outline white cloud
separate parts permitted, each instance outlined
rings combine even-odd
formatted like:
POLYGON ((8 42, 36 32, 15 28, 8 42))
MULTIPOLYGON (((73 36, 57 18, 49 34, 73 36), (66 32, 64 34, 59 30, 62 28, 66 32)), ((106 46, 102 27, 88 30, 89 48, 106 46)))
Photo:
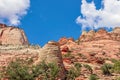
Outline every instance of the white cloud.
POLYGON ((27 14, 27 11, 30 6, 30 0, 0 0, 0 22, 8 23, 8 24, 12 25, 16 25, 20 24, 20 21, 23 16, 27 14))
POLYGON ((120 1, 118 0, 103 0, 101 5, 104 5, 104 7, 98 10, 97 10, 94 2, 93 1, 90 3, 89 4, 86 0, 82 0, 81 10, 81 14, 84 16, 79 16, 76 20, 76 21, 78 24, 82 24, 82 28, 85 29, 88 27, 92 29, 95 28, 95 29, 103 27, 112 28, 117 27, 115 26, 120 26, 120 1))

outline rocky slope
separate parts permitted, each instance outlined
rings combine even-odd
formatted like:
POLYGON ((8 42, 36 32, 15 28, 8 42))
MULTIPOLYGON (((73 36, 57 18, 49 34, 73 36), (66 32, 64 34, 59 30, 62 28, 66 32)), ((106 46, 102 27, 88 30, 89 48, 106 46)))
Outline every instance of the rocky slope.
POLYGON ((107 32, 106 30, 102 29, 101 29, 96 32, 92 30, 88 31, 90 32, 83 31, 83 32, 79 39, 81 41, 85 41, 83 42, 88 41, 90 41, 101 40, 99 39, 104 40, 111 40, 120 41, 120 28, 118 27, 117 27, 111 32, 107 32))
POLYGON ((3 66, 7 66, 11 61, 13 61, 18 58, 23 59, 33 59, 33 65, 35 65, 39 63, 44 60, 47 63, 57 63, 57 64, 60 68, 59 74, 58 76, 59 80, 73 80, 75 79, 63 79, 66 77, 66 73, 70 76, 74 75, 77 72, 81 73, 78 75, 80 76, 76 76, 75 80, 88 80, 91 74, 96 74, 99 79, 100 80, 117 80, 119 79, 115 79, 120 76, 120 74, 118 73, 112 72, 112 74, 108 76, 103 74, 101 68, 105 63, 111 64, 112 65, 114 64, 112 60, 116 60, 120 61, 120 28, 118 27, 117 27, 111 32, 107 32, 106 30, 102 29, 99 30, 95 32, 96 31, 90 30, 89 32, 83 31, 83 32, 77 41, 72 38, 64 38, 66 37, 61 38, 58 42, 50 41, 44 46, 42 48, 38 45, 29 45, 29 43, 25 35, 24 31, 18 28, 10 26, 6 26, 5 24, 0 24, 0 68, 1 70, 3 66), (82 65, 78 67, 81 68, 76 70, 75 65, 75 64, 78 63, 82 65), (68 71, 71 69, 76 71, 73 73, 68 71), (85 67, 85 65, 89 65, 91 67, 85 67))
MULTIPOLYGON (((108 63, 113 64, 112 60, 120 60, 120 28, 116 27, 112 32, 107 32, 106 30, 102 29, 101 29, 96 32, 92 30, 88 31, 90 32, 83 31, 83 32, 79 39, 75 41, 65 38, 65 37, 60 39, 59 42, 59 43, 63 45, 60 46, 63 57, 63 61, 65 66, 65 68, 69 70, 74 64, 75 63, 81 63, 83 65, 87 64, 91 66, 93 70, 93 72, 92 74, 97 74, 100 80, 118 80, 115 78, 120 76, 119 74, 117 74, 113 73, 112 76, 104 76, 102 73, 101 66, 103 66, 103 64, 108 63)), ((81 76, 78 77, 77 80, 88 80, 89 77, 91 73, 90 72, 89 70, 83 68, 82 66, 81 72, 81 76)))
POLYGON ((57 64, 61 70, 60 69, 58 79, 64 79, 65 77, 65 68, 63 64, 60 48, 58 43, 56 42, 52 42, 52 41, 48 43, 42 48, 38 45, 30 45, 29 46, 28 41, 25 35, 24 31, 18 28, 10 26, 6 26, 5 24, 0 24, 0 35, 1 33, 0 40, 1 44, 0 45, 0 70, 2 70, 2 67, 8 66, 10 62, 15 60, 17 59, 21 59, 25 60, 28 59, 32 59, 33 61, 33 65, 34 65, 38 64, 44 60, 47 63, 57 63, 57 64))

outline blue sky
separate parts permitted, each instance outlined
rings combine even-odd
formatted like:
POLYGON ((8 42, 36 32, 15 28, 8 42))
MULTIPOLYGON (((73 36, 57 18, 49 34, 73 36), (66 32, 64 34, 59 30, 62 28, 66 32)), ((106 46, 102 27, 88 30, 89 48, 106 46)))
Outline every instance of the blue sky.
POLYGON ((31 0, 31 6, 27 15, 22 19, 20 27, 25 31, 30 43, 34 44, 38 44, 43 45, 49 41, 49 40, 53 40, 57 41, 58 40, 62 37, 74 37, 76 39, 80 36, 81 30, 80 26, 77 24, 76 23, 75 19, 79 16, 80 12, 80 8, 81 0, 35 0, 31 0))
MULTIPOLYGON (((46 43, 51 40, 57 41, 62 37, 68 37, 66 38, 73 37, 74 39, 78 39, 80 36, 82 30, 81 29, 81 25, 80 25, 76 23, 76 19, 80 14, 81 16, 80 12, 81 0, 35 0, 31 0, 31 6, 27 15, 22 19, 20 27, 25 31, 29 41, 32 44, 40 44, 42 46, 46 43)), ((101 6, 100 5, 101 0, 94 0, 94 1, 96 5, 98 10, 101 6)), ((88 0, 86 1, 90 2, 93 0, 88 0)))
POLYGON ((57 41, 62 37, 68 37, 66 38, 73 37, 74 39, 78 39, 79 38, 82 31, 83 30, 93 29, 97 30, 97 29, 105 27, 108 30, 120 25, 120 0, 10 0, 12 1, 6 0, 1 0, 0 7, 0 22, 3 23, 10 25, 14 25, 18 26, 24 30, 27 36, 30 43, 31 44, 39 44, 42 46, 46 43, 51 40, 57 41))

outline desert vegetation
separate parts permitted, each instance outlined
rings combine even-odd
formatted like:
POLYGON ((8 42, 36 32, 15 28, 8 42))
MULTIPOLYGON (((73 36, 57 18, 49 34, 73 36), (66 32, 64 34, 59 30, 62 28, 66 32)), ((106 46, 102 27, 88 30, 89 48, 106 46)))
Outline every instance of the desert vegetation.
POLYGON ((56 65, 58 64, 52 63, 48 63, 47 65, 44 61, 39 64, 35 65, 31 65, 33 61, 32 60, 32 59, 27 60, 17 59, 15 59, 17 60, 12 62, 6 67, 4 67, 2 73, 0 75, 2 76, 0 77, 6 79, 6 78, 10 80, 35 80, 37 79, 40 80, 38 79, 42 80, 40 79, 45 80, 53 80, 57 79, 60 68, 56 65))
MULTIPOLYGON (((63 80, 120 80, 120 37, 117 35, 120 35, 120 29, 115 30, 111 32, 108 32, 102 29, 94 32, 88 31, 88 32, 81 35, 78 40, 75 41, 73 38, 61 38, 58 42, 50 41, 45 45, 46 46, 40 47, 39 45, 29 44, 25 35, 22 40, 21 42, 21 35, 13 35, 16 36, 20 36, 18 37, 11 37, 14 36, 10 34, 12 33, 8 32, 6 27, 6 31, 2 31, 6 32, 11 35, 11 36, 4 35, 4 33, 3 32, 1 36, 5 36, 6 37, 1 37, 0 48, 0 80, 28 80, 61 80, 61 76, 63 80), (8 37, 13 40, 8 40, 9 38, 8 37)), ((19 31, 14 34, 24 34, 23 32, 19 31)), ((10 28, 11 32, 14 31, 13 28, 10 28)))

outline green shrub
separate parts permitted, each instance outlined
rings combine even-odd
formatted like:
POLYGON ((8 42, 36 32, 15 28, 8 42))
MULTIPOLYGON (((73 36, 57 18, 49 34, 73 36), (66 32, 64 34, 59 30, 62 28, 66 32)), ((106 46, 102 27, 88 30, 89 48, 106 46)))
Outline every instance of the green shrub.
POLYGON ((89 70, 92 75, 93 72, 92 67, 90 65, 86 64, 85 63, 84 67, 89 70))
POLYGON ((13 62, 12 62, 8 65, 9 66, 5 68, 5 73, 3 77, 8 77, 9 79, 10 80, 36 80, 34 79, 39 78, 43 80, 55 80, 58 76, 59 71, 60 69, 57 64, 53 63, 48 63, 47 65, 44 61, 37 65, 31 66, 33 65, 29 65, 32 61, 31 59, 29 60, 25 61, 27 60, 17 60, 13 62))
POLYGON ((97 75, 93 74, 91 74, 89 78, 89 80, 98 80, 98 79, 97 75))
POLYGON ((109 60, 113 62, 114 63, 118 61, 115 59, 111 59, 109 60))
POLYGON ((70 68, 72 69, 68 70, 66 77, 66 80, 75 80, 76 77, 80 76, 80 71, 77 70, 73 68, 70 68))
POLYGON ((105 64, 107 63, 103 64, 103 66, 101 68, 103 74, 106 75, 111 75, 110 69, 111 70, 112 69, 112 65, 110 64, 105 64))
POLYGON ((9 79, 12 80, 34 80, 34 78, 32 74, 30 72, 30 67, 25 64, 23 60, 19 61, 11 62, 9 65, 6 69, 6 73, 9 79))
POLYGON ((120 77, 118 77, 114 80, 120 80, 120 77))
POLYGON ((46 73, 48 69, 47 63, 46 65, 44 61, 43 62, 37 65, 32 67, 32 74, 34 74, 34 77, 38 77, 39 76, 41 78, 47 78, 47 73, 46 73))
POLYGON ((74 63, 75 68, 76 68, 79 72, 82 66, 80 63, 74 63))
POLYGON ((114 72, 119 73, 120 73, 120 61, 116 61, 114 64, 113 69, 114 72))
POLYGON ((53 63, 49 63, 48 65, 49 69, 48 70, 48 74, 50 78, 50 80, 55 80, 55 79, 58 75, 60 69, 57 65, 53 63))
POLYGON ((76 54, 83 59, 86 59, 87 57, 81 53, 76 54))
POLYGON ((35 65, 32 71, 35 77, 41 76, 40 77, 44 80, 48 79, 51 80, 55 80, 56 78, 57 77, 58 77, 59 70, 60 70, 58 66, 54 63, 50 63, 46 64, 47 63, 43 62, 42 63, 36 66, 35 65))
POLYGON ((70 53, 72 52, 69 52, 61 56, 64 58, 69 58, 73 59, 75 57, 70 53))
POLYGON ((66 78, 66 80, 75 80, 75 78, 80 76, 81 72, 80 72, 82 65, 80 63, 76 63, 73 65, 75 66, 68 70, 68 72, 66 78))

